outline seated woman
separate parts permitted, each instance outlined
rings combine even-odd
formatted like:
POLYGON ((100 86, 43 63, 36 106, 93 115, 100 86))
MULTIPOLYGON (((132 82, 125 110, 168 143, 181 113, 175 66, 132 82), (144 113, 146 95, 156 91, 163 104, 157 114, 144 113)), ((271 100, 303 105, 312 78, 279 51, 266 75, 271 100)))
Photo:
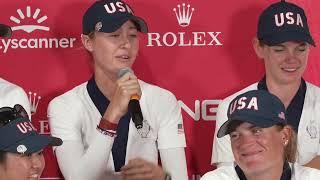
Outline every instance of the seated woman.
POLYGON ((23 108, 22 106, 17 104, 14 108, 8 107, 4 107, 0 108, 0 180, 39 180, 45 165, 45 161, 42 152, 44 148, 50 145, 53 146, 58 146, 62 144, 62 140, 58 138, 42 135, 38 134, 28 118, 28 114, 23 108))
POLYGON ((220 138, 228 134, 230 135, 232 152, 235 158, 236 166, 223 166, 213 171, 206 173, 200 180, 218 180, 222 179, 235 180, 285 180, 289 179, 302 180, 311 180, 320 179, 320 170, 300 166, 294 163, 296 155, 296 137, 291 127, 287 125, 287 120, 285 116, 285 108, 282 102, 275 96, 264 90, 253 90, 240 95, 231 101, 228 110, 228 119, 220 128, 216 136, 220 138))

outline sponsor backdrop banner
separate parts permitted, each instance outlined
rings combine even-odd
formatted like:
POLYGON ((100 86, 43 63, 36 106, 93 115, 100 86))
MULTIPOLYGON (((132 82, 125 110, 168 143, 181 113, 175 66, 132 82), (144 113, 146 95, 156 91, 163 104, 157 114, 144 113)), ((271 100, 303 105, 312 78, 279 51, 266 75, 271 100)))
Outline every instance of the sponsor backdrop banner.
MULTIPOLYGON (((209 0, 166 0, 158 1, 136 0, 127 0, 134 9, 136 14, 145 18, 148 23, 150 31, 147 35, 141 35, 140 53, 133 68, 138 77, 146 81, 170 90, 176 95, 182 108, 187 145, 186 152, 187 156, 189 179, 198 179, 206 172, 215 168, 210 164, 212 144, 217 106, 224 97, 256 81, 264 75, 263 62, 256 57, 251 44, 252 39, 255 35, 258 16, 263 8, 276 0, 231 0, 227 1, 209 0)), ((46 112, 48 103, 55 97, 90 78, 92 70, 89 56, 82 46, 80 38, 82 16, 87 7, 95 1, 89 0, 0 0, 1 13, 0 22, 13 26, 13 36, 8 39, 0 39, 0 76, 23 87, 28 94, 32 109, 32 122, 41 134, 51 134, 46 112)), ((320 35, 320 1, 314 0, 291 0, 304 7, 308 15, 311 31, 317 44, 319 45, 320 35)), ((308 67, 304 78, 320 86, 319 71, 320 52, 317 47, 311 49, 308 67)), ((57 163, 51 149, 45 149, 45 156, 47 164, 42 179, 63 179, 59 171, 57 163)))

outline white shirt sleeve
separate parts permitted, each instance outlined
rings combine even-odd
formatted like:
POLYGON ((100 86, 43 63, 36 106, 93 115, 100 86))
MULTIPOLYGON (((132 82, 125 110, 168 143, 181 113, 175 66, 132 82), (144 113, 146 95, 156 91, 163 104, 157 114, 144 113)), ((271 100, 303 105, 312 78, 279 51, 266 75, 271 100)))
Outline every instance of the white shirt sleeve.
POLYGON ((152 106, 154 113, 154 118, 157 118, 156 122, 159 122, 158 137, 157 141, 159 150, 160 149, 164 149, 181 147, 185 147, 186 145, 184 130, 183 126, 183 122, 181 113, 181 109, 174 95, 168 91, 167 92, 169 93, 162 93, 158 98, 156 103, 152 105, 152 106))
POLYGON ((298 165, 297 163, 293 163, 295 164, 291 165, 292 173, 292 178, 290 179, 299 180, 316 180, 320 179, 320 170, 308 167, 298 165))
POLYGON ((230 102, 229 102, 228 98, 227 98, 220 103, 218 107, 217 114, 215 130, 214 138, 213 139, 212 155, 211 164, 216 163, 218 167, 222 165, 232 165, 234 161, 234 159, 231 147, 230 137, 227 135, 221 138, 217 138, 217 133, 222 124, 227 121, 227 113, 228 107, 230 102))
POLYGON ((232 166, 224 166, 219 168, 218 168, 212 171, 208 172, 202 176, 200 180, 239 180, 239 178, 236 172, 234 167, 232 166))
POLYGON ((55 149, 55 153, 57 157, 58 163, 61 171, 66 180, 86 180, 101 179, 105 174, 104 170, 107 165, 107 162, 109 158, 114 138, 100 133, 94 129, 96 131, 88 144, 84 145, 82 138, 82 129, 81 118, 84 118, 81 110, 80 103, 72 101, 63 101, 63 99, 55 100, 50 102, 48 109, 48 116, 52 135, 60 138, 63 140, 63 144, 55 149))
POLYGON ((160 154, 162 166, 164 170, 170 174, 172 178, 172 180, 188 180, 187 166, 186 163, 185 151, 183 147, 179 147, 181 148, 162 149, 160 150, 160 154))

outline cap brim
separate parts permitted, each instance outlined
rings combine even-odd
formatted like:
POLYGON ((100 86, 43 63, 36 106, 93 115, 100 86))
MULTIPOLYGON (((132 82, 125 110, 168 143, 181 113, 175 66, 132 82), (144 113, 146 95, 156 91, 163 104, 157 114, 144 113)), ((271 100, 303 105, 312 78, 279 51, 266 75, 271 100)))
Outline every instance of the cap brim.
POLYGON ((279 44, 289 41, 306 42, 314 46, 316 46, 316 45, 312 37, 308 34, 301 32, 294 31, 290 32, 278 32, 275 34, 274 35, 265 37, 259 40, 270 46, 278 45, 279 44))
POLYGON ((37 152, 47 147, 48 146, 59 146, 63 143, 61 139, 59 138, 54 137, 50 136, 34 134, 35 135, 31 135, 20 141, 12 145, 3 151, 6 151, 16 153, 21 153, 17 151, 17 147, 21 145, 23 145, 27 148, 25 152, 22 153, 30 153, 29 154, 37 152))
POLYGON ((226 135, 231 133, 231 129, 230 128, 232 124, 238 121, 245 122, 247 122, 255 125, 259 127, 264 128, 270 127, 277 124, 277 122, 270 120, 264 120, 262 117, 259 121, 255 120, 252 120, 245 118, 247 117, 242 117, 238 116, 240 117, 233 117, 230 119, 229 119, 224 123, 222 125, 219 129, 217 135, 218 138, 221 138, 226 135))
POLYGON ((121 16, 123 17, 119 17, 116 21, 115 19, 112 23, 108 22, 103 22, 102 21, 103 25, 100 31, 98 32, 102 32, 111 33, 117 30, 125 23, 129 20, 130 20, 134 23, 138 30, 139 31, 143 33, 147 33, 148 31, 148 27, 146 23, 142 18, 135 16, 121 16))

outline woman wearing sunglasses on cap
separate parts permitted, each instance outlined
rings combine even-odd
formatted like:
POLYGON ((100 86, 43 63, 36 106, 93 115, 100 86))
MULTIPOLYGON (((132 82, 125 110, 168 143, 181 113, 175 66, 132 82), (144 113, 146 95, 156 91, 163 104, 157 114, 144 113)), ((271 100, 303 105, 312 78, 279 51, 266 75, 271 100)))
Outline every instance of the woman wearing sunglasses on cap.
POLYGON ((4 107, 0 108, 0 180, 39 180, 43 170, 45 166, 45 161, 42 152, 45 147, 50 146, 58 146, 62 144, 61 139, 49 136, 39 135, 31 123, 26 112, 21 105, 15 105, 13 108, 9 107, 4 107))
POLYGON ((218 131, 217 136, 219 139, 229 134, 231 141, 231 147, 235 160, 236 166, 222 166, 213 171, 206 173, 200 180, 313 180, 320 179, 320 170, 302 166, 292 162, 295 161, 297 152, 296 137, 294 132, 291 127, 287 124, 287 120, 285 116, 285 107, 279 98, 264 90, 252 90, 238 96, 231 101, 228 110, 228 120, 222 125, 218 131))
MULTIPOLYGON (((135 61, 139 50, 139 32, 147 33, 147 25, 143 19, 134 15, 131 8, 124 2, 116 0, 103 0, 96 2, 88 8, 83 17, 82 26, 83 24, 82 40, 84 47, 92 56, 94 71, 93 77, 87 82, 80 85, 51 101, 48 108, 49 120, 52 134, 63 139, 64 144, 55 150, 61 172, 66 180, 111 180, 126 179, 161 180, 170 179, 170 174, 173 180, 188 180, 184 147, 186 146, 182 122, 181 110, 174 95, 169 91, 142 81, 135 76, 130 69, 135 61), (129 100, 138 97, 141 108, 142 116, 141 120, 142 126, 133 118, 128 110, 129 100), (158 165, 158 151, 160 155, 162 167, 158 165)), ((135 105, 135 112, 141 111, 135 105)))

